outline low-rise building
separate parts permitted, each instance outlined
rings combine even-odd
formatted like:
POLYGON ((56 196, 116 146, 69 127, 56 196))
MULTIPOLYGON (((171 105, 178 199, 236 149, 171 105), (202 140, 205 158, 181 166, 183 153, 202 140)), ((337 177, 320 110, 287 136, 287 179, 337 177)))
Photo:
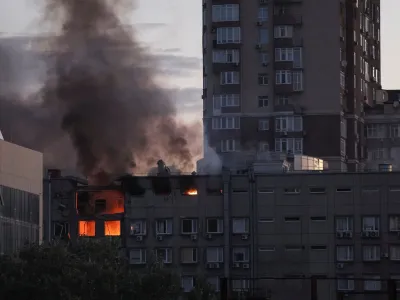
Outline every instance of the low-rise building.
POLYGON ((41 153, 28 149, 19 146, 0 139, 0 253, 6 254, 10 254, 16 251, 25 245, 25 243, 40 243, 43 237, 42 230, 43 209, 42 192, 43 164, 43 157, 41 153))

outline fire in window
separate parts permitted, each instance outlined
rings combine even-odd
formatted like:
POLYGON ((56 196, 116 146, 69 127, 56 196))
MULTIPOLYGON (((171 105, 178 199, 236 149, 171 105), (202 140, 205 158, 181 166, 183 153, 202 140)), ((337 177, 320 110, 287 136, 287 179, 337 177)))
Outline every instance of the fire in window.
POLYGON ((95 237, 95 226, 96 225, 95 221, 79 221, 78 228, 79 232, 79 236, 95 237))
POLYGON ((121 225, 120 221, 116 220, 112 221, 105 221, 104 224, 104 228, 105 236, 120 236, 121 234, 121 225))

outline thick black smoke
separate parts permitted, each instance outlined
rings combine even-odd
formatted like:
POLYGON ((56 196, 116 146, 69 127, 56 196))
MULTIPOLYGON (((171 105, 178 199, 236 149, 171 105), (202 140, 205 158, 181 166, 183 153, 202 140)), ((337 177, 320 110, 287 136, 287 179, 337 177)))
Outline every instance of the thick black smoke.
POLYGON ((129 0, 110 1, 102 0, 47 0, 45 17, 61 27, 61 33, 51 41, 48 61, 52 67, 42 89, 35 99, 23 102, 17 101, 10 95, 0 103, 0 112, 7 112, 8 120, 0 113, 0 128, 7 128, 9 123, 18 123, 9 118, 20 118, 24 113, 27 119, 20 122, 32 122, 31 128, 24 127, 14 138, 23 144, 52 155, 52 161, 57 161, 61 156, 66 157, 65 153, 75 154, 79 170, 89 177, 96 178, 97 174, 108 174, 113 176, 131 170, 144 171, 160 158, 185 170, 193 170, 194 152, 199 152, 199 147, 197 131, 180 124, 175 120, 176 112, 173 103, 166 93, 155 82, 155 70, 151 70, 151 57, 145 54, 136 40, 132 31, 120 21, 117 13, 129 0), (18 136, 22 133, 31 135, 31 139, 18 136), (71 152, 71 142, 75 151, 71 152))

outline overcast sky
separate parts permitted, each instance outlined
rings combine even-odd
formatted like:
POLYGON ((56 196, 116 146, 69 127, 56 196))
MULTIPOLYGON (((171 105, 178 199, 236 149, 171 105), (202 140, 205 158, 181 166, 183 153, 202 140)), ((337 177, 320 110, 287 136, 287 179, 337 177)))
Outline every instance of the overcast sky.
MULTIPOLYGON (((164 72, 171 75, 168 83, 173 89, 180 107, 184 106, 188 116, 201 118, 201 103, 202 74, 201 51, 202 0, 140 0, 138 10, 131 16, 132 23, 139 23, 137 30, 142 41, 152 47, 153 51, 159 55, 164 72)), ((382 74, 383 88, 392 89, 400 88, 399 76, 397 71, 400 67, 400 40, 398 34, 400 27, 400 20, 397 15, 400 10, 400 0, 382 0, 382 14, 381 18, 382 24, 382 50, 383 66, 382 74)), ((11 34, 23 34, 38 30, 38 10, 35 6, 35 2, 40 4, 41 0, 0 0, 0 32, 11 34)), ((336 1, 334 0, 320 0, 324 1, 336 1)))

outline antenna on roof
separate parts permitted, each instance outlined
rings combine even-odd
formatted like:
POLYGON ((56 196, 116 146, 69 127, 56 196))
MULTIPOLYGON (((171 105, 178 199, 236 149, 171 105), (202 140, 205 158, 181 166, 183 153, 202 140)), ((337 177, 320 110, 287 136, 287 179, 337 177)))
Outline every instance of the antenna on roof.
POLYGON ((0 129, 0 140, 4 140, 4 138, 0 129))

